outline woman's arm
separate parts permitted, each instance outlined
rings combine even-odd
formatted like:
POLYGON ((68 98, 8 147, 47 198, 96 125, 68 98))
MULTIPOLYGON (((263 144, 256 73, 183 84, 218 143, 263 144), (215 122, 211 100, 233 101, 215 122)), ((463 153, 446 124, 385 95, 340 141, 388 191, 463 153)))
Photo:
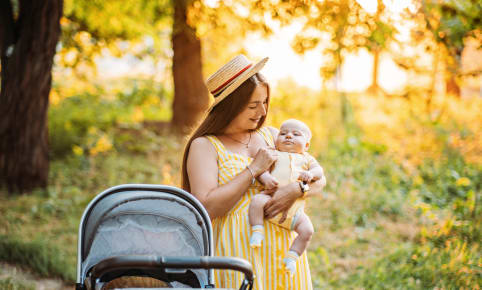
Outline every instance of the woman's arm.
MULTIPOLYGON (((212 219, 225 215, 239 200, 247 190, 251 183, 253 177, 248 169, 244 170, 227 183, 221 186, 218 185, 218 175, 217 152, 207 138, 203 137, 199 137, 192 141, 187 160, 187 171, 191 189, 191 193, 203 204, 212 219)), ((263 148, 258 151, 254 161, 250 164, 250 168, 255 176, 255 177, 265 171, 275 160, 271 153, 266 149, 263 148)))
POLYGON ((192 141, 189 151, 187 162, 187 171, 191 188, 191 192, 204 206, 212 219, 223 215, 233 207, 250 185, 252 178, 251 173, 246 169, 237 176, 230 182, 222 186, 218 186, 218 176, 217 153, 215 149, 206 137, 199 137, 192 141))

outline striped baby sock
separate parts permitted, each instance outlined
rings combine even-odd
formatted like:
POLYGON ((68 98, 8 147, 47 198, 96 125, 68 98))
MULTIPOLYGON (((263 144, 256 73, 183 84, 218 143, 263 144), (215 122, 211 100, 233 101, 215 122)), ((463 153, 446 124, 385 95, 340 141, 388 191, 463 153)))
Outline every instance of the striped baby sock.
POLYGON ((256 248, 260 247, 262 242, 264 238, 264 229, 263 225, 255 225, 251 227, 252 233, 250 240, 250 245, 252 248, 256 248))
POLYGON ((283 260, 284 266, 285 268, 289 273, 291 275, 295 274, 296 270, 296 263, 299 257, 299 255, 294 251, 289 250, 285 258, 283 260))

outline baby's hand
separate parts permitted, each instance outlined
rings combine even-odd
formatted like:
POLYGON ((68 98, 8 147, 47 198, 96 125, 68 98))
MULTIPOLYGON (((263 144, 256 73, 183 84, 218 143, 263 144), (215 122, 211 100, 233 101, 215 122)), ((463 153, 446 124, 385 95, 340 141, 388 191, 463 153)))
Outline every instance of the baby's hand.
POLYGON ((258 177, 263 184, 266 190, 277 188, 278 184, 278 182, 275 177, 268 173, 266 175, 265 173, 258 177))
POLYGON ((265 182, 265 184, 264 184, 266 189, 273 189, 278 187, 278 183, 276 179, 273 176, 272 178, 265 182))
POLYGON ((301 181, 309 183, 310 182, 313 180, 313 174, 309 171, 301 171, 299 174, 299 180, 301 180, 301 181))

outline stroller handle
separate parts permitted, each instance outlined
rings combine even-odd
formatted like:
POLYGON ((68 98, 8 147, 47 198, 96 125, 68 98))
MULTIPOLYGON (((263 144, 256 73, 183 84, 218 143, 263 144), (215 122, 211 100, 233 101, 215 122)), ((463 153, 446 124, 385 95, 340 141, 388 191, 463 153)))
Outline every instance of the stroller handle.
POLYGON ((251 264, 244 259, 233 257, 222 257, 202 256, 184 257, 144 255, 132 255, 127 256, 118 256, 107 258, 96 265, 92 270, 92 275, 95 277, 100 277, 114 270, 130 269, 135 268, 141 268, 145 269, 152 268, 156 269, 160 267, 174 269, 216 269, 235 270, 244 273, 246 282, 251 286, 254 278, 251 264))

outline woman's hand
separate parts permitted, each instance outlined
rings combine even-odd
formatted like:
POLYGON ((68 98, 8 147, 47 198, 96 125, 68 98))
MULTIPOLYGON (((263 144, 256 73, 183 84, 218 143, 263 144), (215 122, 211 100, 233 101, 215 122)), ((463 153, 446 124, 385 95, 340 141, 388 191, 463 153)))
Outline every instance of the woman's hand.
POLYGON ((286 213, 296 200, 298 198, 302 196, 302 192, 297 181, 284 186, 280 187, 272 194, 272 198, 265 204, 264 208, 265 218, 269 219, 275 217, 278 213, 284 212, 283 218, 279 222, 283 222, 286 217, 286 213))
POLYGON ((257 153, 254 159, 250 165, 250 168, 253 172, 256 178, 258 176, 269 169, 272 164, 276 161, 278 157, 276 151, 272 149, 268 148, 260 148, 257 153))

